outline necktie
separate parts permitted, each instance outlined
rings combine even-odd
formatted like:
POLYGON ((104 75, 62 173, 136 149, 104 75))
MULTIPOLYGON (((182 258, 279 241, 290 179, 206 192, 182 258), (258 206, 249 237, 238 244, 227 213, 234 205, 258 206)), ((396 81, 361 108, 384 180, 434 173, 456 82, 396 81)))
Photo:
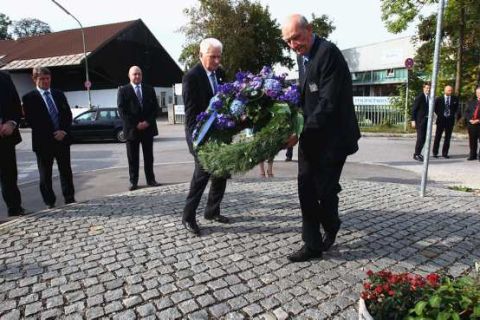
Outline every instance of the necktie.
POLYGON ((45 91, 44 93, 45 99, 47 103, 48 112, 49 112, 54 128, 55 131, 59 129, 59 118, 58 111, 53 100, 49 91, 45 91))
POLYGON ((445 117, 449 117, 450 115, 450 96, 447 96, 446 99, 444 114, 445 117))
POLYGON ((141 91, 140 86, 141 85, 136 85, 135 88, 135 92, 137 97, 140 104, 141 105, 143 105, 143 100, 141 91))
POLYGON ((425 95, 426 99, 427 107, 429 104, 429 96, 427 95, 425 95))
POLYGON ((213 72, 211 73, 210 74, 210 78, 212 83, 213 89, 213 94, 215 95, 217 93, 218 89, 216 77, 214 72, 213 72))

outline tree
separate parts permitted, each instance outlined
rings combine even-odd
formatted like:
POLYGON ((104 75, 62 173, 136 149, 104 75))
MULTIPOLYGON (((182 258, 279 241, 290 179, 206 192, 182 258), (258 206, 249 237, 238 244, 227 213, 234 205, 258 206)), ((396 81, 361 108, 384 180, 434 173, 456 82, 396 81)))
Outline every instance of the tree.
POLYGON ((312 17, 310 21, 311 26, 312 24, 313 30, 314 32, 321 37, 326 38, 328 38, 331 33, 335 30, 335 25, 334 27, 333 23, 328 16, 324 14, 319 17, 317 17, 312 12, 312 17))
POLYGON ((184 63, 187 69, 198 61, 199 44, 201 40, 207 37, 214 37, 220 40, 224 46, 222 65, 226 70, 227 76, 231 77, 239 70, 259 71, 265 65, 272 65, 276 63, 287 64, 292 64, 292 60, 283 56, 283 51, 286 47, 282 40, 279 26, 275 19, 271 18, 268 7, 264 8, 259 2, 252 3, 248 0, 199 0, 199 7, 193 7, 184 11, 189 18, 189 23, 179 30, 186 35, 187 41, 183 49, 179 60, 184 63))
MULTIPOLYGON (((480 80, 480 46, 478 40, 480 7, 477 0, 449 0, 445 8, 444 21, 442 31, 441 67, 439 77, 441 85, 452 82, 455 78, 455 94, 461 96, 464 91, 468 94, 473 93, 473 88, 480 80)), ((415 41, 420 45, 417 51, 416 60, 416 69, 422 72, 431 72, 432 66, 432 56, 435 38, 436 20, 436 13, 424 18, 419 12, 427 5, 438 3, 438 0, 382 0, 382 17, 389 31, 396 33, 403 31, 415 18, 419 19, 415 41)))
POLYGON ((11 39, 11 37, 8 31, 9 26, 13 23, 12 22, 9 18, 9 17, 2 13, 0 13, 0 40, 6 40, 11 39))
POLYGON ((51 29, 48 24, 38 19, 32 18, 26 18, 13 22, 13 35, 18 38, 31 37, 29 36, 41 35, 51 33, 51 29))

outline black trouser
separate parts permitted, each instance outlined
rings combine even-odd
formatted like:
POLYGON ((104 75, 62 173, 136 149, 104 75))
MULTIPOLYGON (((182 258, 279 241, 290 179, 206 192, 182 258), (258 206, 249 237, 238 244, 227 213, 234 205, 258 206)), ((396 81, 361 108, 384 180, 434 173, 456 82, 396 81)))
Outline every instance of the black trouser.
POLYGON ((287 159, 292 159, 293 155, 293 147, 289 147, 288 149, 287 147, 286 155, 285 155, 287 159))
POLYGON ((139 174, 139 152, 140 144, 142 145, 142 149, 144 161, 144 170, 147 184, 151 183, 155 181, 155 177, 153 167, 154 158, 153 157, 153 136, 145 136, 141 135, 139 139, 132 140, 128 140, 126 143, 128 163, 129 165, 129 171, 130 183, 136 185, 138 184, 139 174))
POLYGON ((16 160, 15 145, 6 143, 0 145, 0 182, 2 191, 2 195, 8 209, 9 214, 15 213, 19 211, 21 207, 21 197, 20 192, 18 188, 17 181, 17 165, 16 160))
POLYGON ((201 198, 209 180, 211 180, 211 184, 204 215, 206 217, 212 217, 220 214, 220 205, 224 195, 226 187, 227 179, 225 178, 216 177, 212 176, 202 168, 202 167, 195 156, 195 168, 190 185, 190 189, 186 200, 186 204, 184 209, 183 216, 183 221, 195 221, 196 210, 200 202, 201 198))
POLYGON ((480 140, 480 124, 471 124, 469 123, 467 127, 469 136, 470 157, 472 158, 476 158, 477 156, 478 155, 480 160, 480 149, 478 149, 478 144, 480 140))
POLYGON ((451 136, 453 131, 454 125, 454 119, 446 119, 448 120, 437 121, 434 141, 432 153, 435 155, 438 155, 441 138, 444 131, 445 131, 445 136, 443 145, 442 150, 442 156, 447 156, 449 151, 451 136))
POLYGON ((417 138, 415 148, 415 155, 420 155, 422 152, 423 147, 425 143, 426 138, 427 124, 427 119, 423 120, 425 121, 420 122, 416 121, 416 126, 417 138))
POLYGON ((36 155, 40 178, 40 191, 45 204, 50 205, 54 205, 56 201, 56 197, 52 187, 52 173, 54 160, 56 160, 59 172, 62 191, 65 201, 66 202, 74 201, 74 192, 73 177, 71 168, 70 151, 70 146, 58 143, 56 143, 47 151, 37 151, 36 155))
POLYGON ((326 233, 336 233, 340 227, 341 222, 339 218, 338 205, 339 201, 338 194, 341 190, 339 182, 341 173, 347 156, 335 159, 329 159, 323 155, 319 155, 316 157, 307 156, 301 142, 298 152, 298 164, 299 168, 298 181, 298 191, 302 215, 302 238, 308 248, 315 250, 321 250, 322 246, 322 235, 320 229, 321 225, 326 233))

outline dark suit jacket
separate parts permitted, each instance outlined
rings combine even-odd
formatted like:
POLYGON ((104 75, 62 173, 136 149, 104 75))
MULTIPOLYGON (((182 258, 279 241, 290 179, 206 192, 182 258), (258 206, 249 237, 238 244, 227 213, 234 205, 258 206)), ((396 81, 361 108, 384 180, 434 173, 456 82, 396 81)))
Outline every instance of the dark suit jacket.
MULTIPOLYGON (((465 109, 464 114, 464 118, 467 123, 473 118, 477 103, 480 103, 479 101, 475 99, 468 102, 467 106, 465 109)), ((480 115, 479 116, 480 118, 480 115)))
POLYGON ((425 95, 422 90, 422 93, 418 95, 415 99, 413 104, 411 120, 416 122, 416 125, 422 125, 426 121, 428 114, 428 110, 429 108, 426 100, 425 95))
MULTIPOLYGON (((0 118, 2 118, 2 123, 5 123, 9 121, 14 121, 18 124, 20 123, 21 113, 21 108, 20 99, 16 90, 15 86, 12 81, 10 75, 4 72, 0 72, 0 118)), ((21 141, 21 137, 17 126, 11 136, 5 137, 0 137, 0 145, 5 144, 11 144, 16 145, 21 141)))
POLYGON ((22 97, 24 113, 26 118, 32 129, 32 148, 34 152, 49 152, 54 144, 71 145, 71 138, 70 131, 72 120, 72 113, 66 97, 63 92, 55 89, 50 89, 52 97, 59 112, 59 130, 64 130, 67 134, 64 139, 60 142, 54 139, 54 126, 49 113, 48 108, 40 93, 36 88, 22 97))
MULTIPOLYGON (((196 118, 199 113, 206 110, 213 95, 212 89, 206 72, 201 63, 199 63, 188 71, 184 76, 182 82, 182 95, 185 108, 185 121, 186 139, 191 153, 194 154, 193 146, 191 137, 197 123, 196 118)), ((224 73, 219 67, 215 73, 219 84, 223 83, 224 73)))
POLYGON ((142 135, 147 136, 154 136, 158 135, 158 131, 156 121, 156 117, 159 111, 159 107, 156 95, 153 87, 142 83, 142 94, 143 104, 141 105, 135 93, 134 89, 130 83, 126 84, 126 85, 119 87, 117 98, 118 109, 124 125, 123 130, 127 140, 134 140, 139 139, 142 135), (139 123, 145 121, 149 123, 149 127, 141 132, 136 127, 139 123))
MULTIPOLYGON (((311 50, 309 60, 305 67, 305 74, 300 73, 301 101, 305 122, 304 130, 301 139, 306 147, 305 152, 317 152, 333 158, 342 157, 355 153, 358 149, 358 140, 361 136, 354 110, 351 75, 347 64, 340 50, 332 43, 316 36, 311 50)), ((303 58, 298 57, 299 65, 303 62, 303 58)))
POLYGON ((437 97, 435 100, 435 106, 434 110, 437 117, 436 124, 443 123, 445 123, 447 120, 454 123, 457 117, 457 115, 459 108, 459 101, 457 97, 452 95, 450 98, 450 117, 446 118, 444 115, 445 107, 445 97, 443 96, 437 97))

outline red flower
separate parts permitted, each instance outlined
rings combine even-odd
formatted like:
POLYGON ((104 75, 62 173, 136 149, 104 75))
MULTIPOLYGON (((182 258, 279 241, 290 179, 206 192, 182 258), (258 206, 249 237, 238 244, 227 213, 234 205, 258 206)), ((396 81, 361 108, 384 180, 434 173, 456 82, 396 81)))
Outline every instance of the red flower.
POLYGON ((440 277, 438 274, 432 273, 428 275, 427 275, 426 279, 427 279, 428 284, 432 286, 435 286, 439 283, 440 277))
POLYGON ((379 294, 382 293, 383 289, 382 286, 378 286, 375 288, 375 292, 379 294))

